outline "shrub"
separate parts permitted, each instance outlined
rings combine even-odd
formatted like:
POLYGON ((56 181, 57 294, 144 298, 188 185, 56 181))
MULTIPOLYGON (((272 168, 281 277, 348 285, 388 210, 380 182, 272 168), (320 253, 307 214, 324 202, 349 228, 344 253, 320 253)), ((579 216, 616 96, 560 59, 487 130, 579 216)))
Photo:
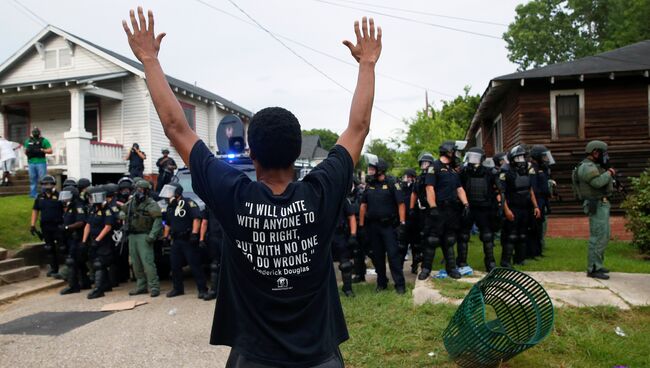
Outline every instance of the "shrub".
POLYGON ((622 206, 626 211, 627 222, 626 226, 633 234, 633 245, 639 249, 643 253, 650 254, 650 167, 641 174, 639 178, 631 178, 633 194, 628 195, 622 206))

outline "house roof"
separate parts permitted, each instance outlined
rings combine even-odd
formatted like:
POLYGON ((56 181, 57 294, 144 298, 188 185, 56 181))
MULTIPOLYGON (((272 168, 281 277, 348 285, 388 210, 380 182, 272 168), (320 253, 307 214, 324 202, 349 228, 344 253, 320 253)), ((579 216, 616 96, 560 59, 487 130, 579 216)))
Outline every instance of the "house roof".
POLYGON ((612 73, 643 73, 647 78, 650 67, 650 40, 646 40, 606 52, 582 58, 572 61, 554 64, 529 70, 500 76, 491 80, 482 96, 481 100, 466 134, 466 139, 471 139, 478 123, 489 115, 493 108, 493 103, 500 101, 516 83, 524 83, 528 79, 583 77, 589 75, 595 76, 604 75, 608 76, 612 73))
POLYGON ((321 147, 320 138, 318 135, 302 135, 302 141, 301 152, 298 159, 311 160, 323 158, 327 157, 328 152, 321 147))
POLYGON ((536 78, 545 78, 565 76, 575 76, 593 74, 606 74, 614 72, 621 72, 644 71, 650 69, 650 40, 646 40, 620 48, 599 54, 578 59, 573 61, 554 64, 525 71, 505 75, 492 79, 497 81, 508 80, 514 80, 536 78))
MULTIPOLYGON (((12 56, 0 65, 0 73, 6 70, 20 60, 34 44, 48 36, 52 33, 60 36, 65 39, 80 45, 86 49, 112 62, 136 75, 145 78, 143 64, 77 36, 49 24, 40 32, 12 56)), ((227 108, 248 117, 253 116, 252 112, 218 95, 199 87, 170 76, 166 75, 168 82, 177 93, 180 90, 203 97, 208 101, 213 102, 221 107, 227 108)))

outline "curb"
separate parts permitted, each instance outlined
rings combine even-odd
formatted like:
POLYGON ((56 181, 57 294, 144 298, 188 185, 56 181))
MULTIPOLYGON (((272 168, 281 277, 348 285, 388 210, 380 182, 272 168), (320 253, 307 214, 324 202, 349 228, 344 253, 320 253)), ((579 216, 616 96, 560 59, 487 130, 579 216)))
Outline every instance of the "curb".
POLYGON ((63 280, 51 280, 50 282, 40 285, 15 291, 14 293, 8 294, 0 297, 0 305, 6 304, 22 297, 62 286, 67 283, 63 280))

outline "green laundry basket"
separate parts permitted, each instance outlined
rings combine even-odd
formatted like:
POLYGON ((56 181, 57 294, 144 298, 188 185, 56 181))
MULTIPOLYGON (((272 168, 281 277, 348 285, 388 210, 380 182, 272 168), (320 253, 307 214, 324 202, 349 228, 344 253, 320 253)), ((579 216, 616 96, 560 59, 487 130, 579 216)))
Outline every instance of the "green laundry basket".
POLYGON ((527 349, 534 346, 548 336, 554 324, 554 312, 551 299, 541 285, 528 275, 512 269, 496 268, 484 278, 474 285, 460 306, 443 334, 444 344, 451 358, 460 366, 465 368, 474 367, 486 368, 495 367, 527 349), (489 321, 486 317, 486 305, 492 306, 497 318, 489 321))

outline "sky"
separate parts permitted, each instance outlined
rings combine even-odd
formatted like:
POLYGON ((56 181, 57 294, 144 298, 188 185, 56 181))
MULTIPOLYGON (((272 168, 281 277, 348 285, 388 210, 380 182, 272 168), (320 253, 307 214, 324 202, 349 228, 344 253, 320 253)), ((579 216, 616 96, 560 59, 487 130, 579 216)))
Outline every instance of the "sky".
POLYGON ((128 10, 139 5, 154 11, 156 32, 167 32, 158 58, 167 74, 209 90, 254 112, 268 106, 282 106, 295 113, 303 129, 326 128, 341 134, 346 125, 357 74, 356 63, 342 42, 345 38, 354 41, 353 22, 365 15, 372 16, 383 31, 383 50, 376 67, 377 76, 375 102, 369 139, 399 138, 407 120, 425 107, 425 89, 431 102, 436 107, 462 93, 465 86, 471 86, 471 94, 483 94, 491 78, 516 71, 516 66, 508 61, 506 45, 501 36, 515 16, 515 7, 524 0, 402 0, 266 0, 100 1, 76 0, 1 0, 0 5, 0 61, 6 60, 41 30, 46 22, 109 49, 134 59, 121 26, 121 19, 128 19, 128 10), (252 22, 251 18, 283 42, 277 40, 252 22))

